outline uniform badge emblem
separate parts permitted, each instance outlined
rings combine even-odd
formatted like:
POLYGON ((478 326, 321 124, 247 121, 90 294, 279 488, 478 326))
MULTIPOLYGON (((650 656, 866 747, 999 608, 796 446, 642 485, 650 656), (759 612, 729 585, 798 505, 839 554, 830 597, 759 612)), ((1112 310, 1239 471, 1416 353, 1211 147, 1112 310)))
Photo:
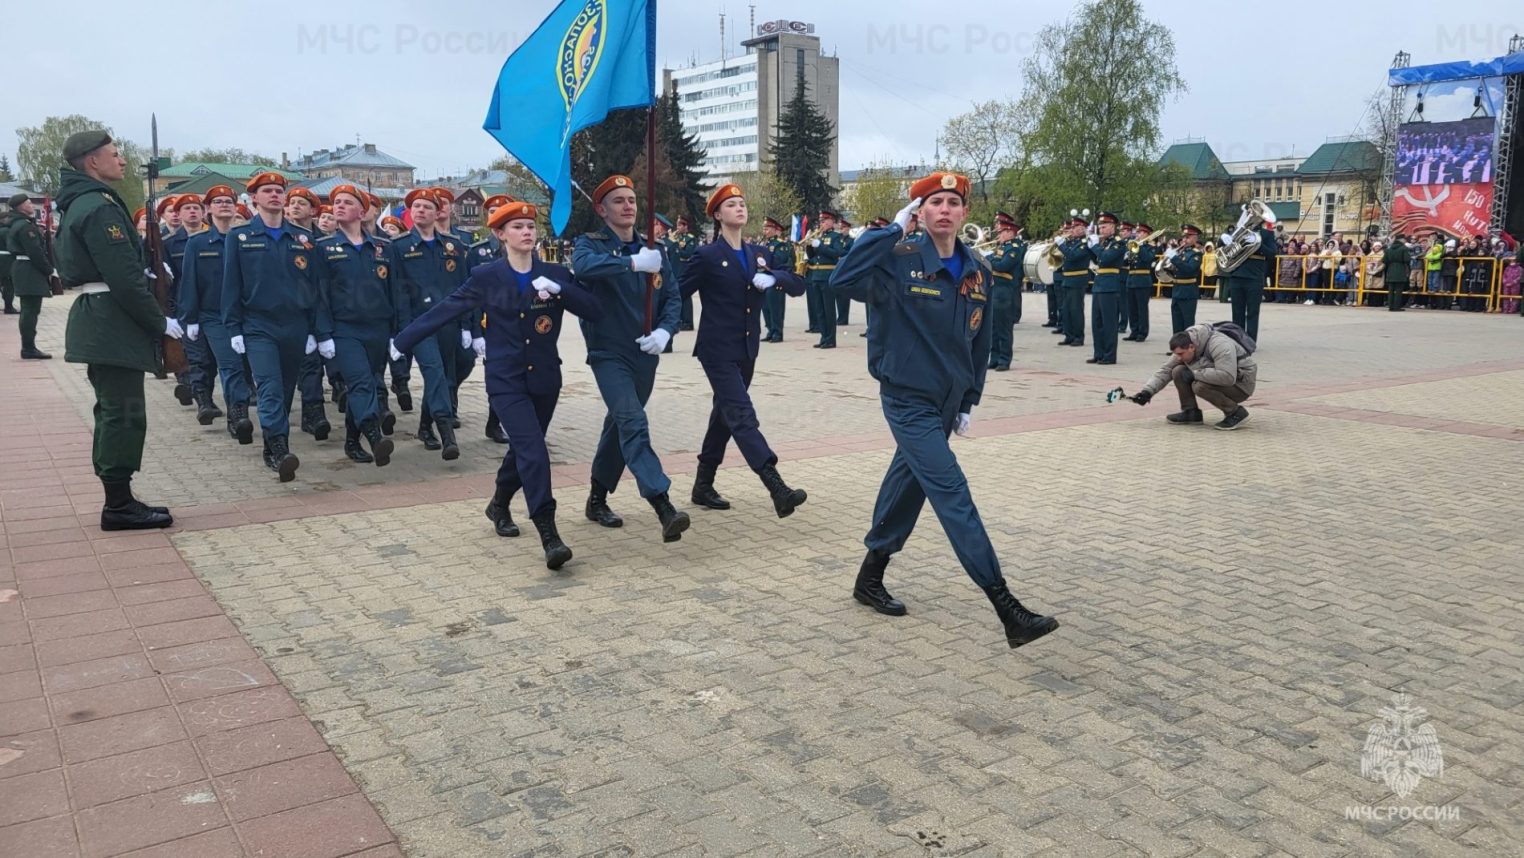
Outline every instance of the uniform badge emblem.
POLYGON ((239 241, 243 242, 248 240, 248 235, 245 233, 240 233, 238 236, 239 241))
POLYGON ((536 332, 543 335, 549 333, 552 328, 552 318, 548 315, 540 315, 536 320, 534 325, 536 332))
POLYGON ((722 267, 728 267, 728 260, 722 260, 722 267))
POLYGON ((942 176, 941 185, 943 189, 953 189, 957 187, 957 180, 955 176, 950 174, 942 176))
POLYGON ((969 327, 971 331, 977 331, 982 323, 983 315, 983 307, 976 307, 970 317, 969 327))
POLYGON ((456 268, 456 264, 455 260, 451 259, 447 259, 445 262, 445 270, 448 272, 453 272, 456 268))
POLYGON ((109 224, 107 227, 108 236, 110 240, 117 241, 124 240, 126 236, 123 230, 116 224, 109 224))
POLYGON ((453 243, 447 242, 445 248, 446 246, 446 251, 453 253, 454 249, 453 243))
POLYGON ((388 270, 386 265, 383 264, 376 267, 376 273, 378 278, 382 279, 386 279, 388 275, 388 270))
POLYGON ((308 266, 308 262, 306 256, 297 256, 293 259, 293 263, 296 268, 300 270, 305 270, 308 266))

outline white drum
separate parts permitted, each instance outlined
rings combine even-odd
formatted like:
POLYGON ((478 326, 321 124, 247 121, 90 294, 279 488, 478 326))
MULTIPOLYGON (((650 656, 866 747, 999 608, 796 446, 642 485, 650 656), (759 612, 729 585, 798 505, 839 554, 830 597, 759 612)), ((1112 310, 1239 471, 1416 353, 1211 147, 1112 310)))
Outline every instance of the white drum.
POLYGON ((1049 249, 1053 246, 1053 242, 1040 242, 1029 247, 1023 261, 1023 265, 1025 276, 1028 282, 1045 286, 1053 286, 1055 272, 1048 258, 1049 249))

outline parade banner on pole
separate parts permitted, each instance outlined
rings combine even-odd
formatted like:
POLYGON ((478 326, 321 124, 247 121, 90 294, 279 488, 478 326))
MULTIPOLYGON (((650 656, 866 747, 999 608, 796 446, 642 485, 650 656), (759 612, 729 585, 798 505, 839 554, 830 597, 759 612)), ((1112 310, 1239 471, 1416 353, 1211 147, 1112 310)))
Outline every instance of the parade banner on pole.
POLYGON ((656 0, 563 0, 508 58, 500 71, 483 128, 552 190, 551 230, 558 235, 565 227, 572 211, 570 155, 571 138, 582 129, 600 122, 613 110, 650 106, 654 103, 656 0))

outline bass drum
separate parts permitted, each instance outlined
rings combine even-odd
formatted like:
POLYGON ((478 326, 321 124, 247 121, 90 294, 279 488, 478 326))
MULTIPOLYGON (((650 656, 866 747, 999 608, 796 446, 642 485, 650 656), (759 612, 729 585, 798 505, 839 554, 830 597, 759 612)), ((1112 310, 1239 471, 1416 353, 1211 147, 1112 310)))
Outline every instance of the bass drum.
POLYGON ((1047 257, 1053 242, 1040 242, 1029 247, 1023 261, 1024 272, 1028 282, 1045 286, 1052 286, 1054 282, 1055 271, 1047 257))

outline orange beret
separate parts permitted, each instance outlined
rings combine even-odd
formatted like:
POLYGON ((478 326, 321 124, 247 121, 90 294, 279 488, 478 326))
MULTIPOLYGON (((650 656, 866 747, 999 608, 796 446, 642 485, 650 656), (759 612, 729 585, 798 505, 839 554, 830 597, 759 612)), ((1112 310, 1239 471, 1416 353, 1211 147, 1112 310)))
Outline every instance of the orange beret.
POLYGON ((389 224, 394 225, 400 230, 406 231, 406 227, 401 220, 394 216, 387 215, 381 219, 381 224, 383 227, 389 224))
POLYGON ((432 189, 419 188, 409 191, 404 200, 404 205, 411 208, 414 203, 419 200, 425 200, 438 207, 439 203, 432 189))
POLYGON ((330 205, 324 204, 319 206, 319 214, 332 214, 332 209, 330 205))
POLYGON ((174 210, 178 212, 182 208, 187 205, 203 205, 202 199, 194 194, 183 194, 177 198, 174 204, 174 210))
POLYGON ((445 188, 441 187, 436 187, 431 189, 436 199, 441 207, 447 204, 453 204, 455 198, 452 192, 445 188))
POLYGON ((713 218, 716 212, 723 203, 730 198, 739 197, 744 199, 744 195, 740 187, 732 183, 728 183, 721 186, 710 195, 706 207, 706 212, 709 217, 713 218))
POLYGON ((532 204, 521 201, 514 201, 499 207, 489 216, 488 223, 489 228, 496 229, 515 219, 533 219, 537 217, 537 208, 532 204))
POLYGON ((377 195, 367 191, 364 198, 362 198, 362 202, 366 203, 368 208, 381 208, 383 205, 383 200, 377 195))
POLYGON ((172 205, 177 202, 179 196, 171 195, 165 197, 159 201, 155 207, 155 211, 158 216, 162 217, 165 211, 172 205))
POLYGON ((267 184, 275 184, 285 188, 288 183, 285 177, 278 173, 270 171, 264 171, 257 174, 246 183, 246 191, 253 193, 260 187, 267 184))
POLYGON ((221 197, 225 197, 237 202, 237 195, 231 187, 226 185, 217 185, 208 189, 205 193, 202 200, 204 204, 209 206, 213 200, 221 197))
POLYGON ((335 199, 338 194, 347 194, 351 196, 363 206, 368 204, 367 194, 351 184, 340 184, 333 187, 330 191, 328 196, 331 201, 335 199))
POLYGON ((237 211, 238 215, 246 220, 251 220, 253 215, 252 211, 245 205, 240 202, 237 206, 237 211))
POLYGON ((288 193, 288 201, 293 198, 299 198, 307 200, 315 209, 321 205, 321 199, 308 188, 299 187, 290 189, 288 193))
POLYGON ((133 220, 134 224, 143 219, 147 212, 146 207, 141 207, 134 212, 133 220))
POLYGON ((502 194, 498 194, 489 197, 483 201, 483 209, 490 214, 492 210, 501 206, 516 201, 510 195, 502 194))
POLYGON ((634 183, 629 177, 617 174, 608 177, 596 187, 592 195, 592 199, 595 204, 601 203, 602 199, 609 193, 616 189, 625 188, 634 189, 634 183))
POLYGON ((970 183, 967 177, 953 173, 937 171, 912 184, 909 193, 910 199, 925 199, 936 193, 944 191, 951 191, 956 193, 966 201, 970 191, 970 183))

